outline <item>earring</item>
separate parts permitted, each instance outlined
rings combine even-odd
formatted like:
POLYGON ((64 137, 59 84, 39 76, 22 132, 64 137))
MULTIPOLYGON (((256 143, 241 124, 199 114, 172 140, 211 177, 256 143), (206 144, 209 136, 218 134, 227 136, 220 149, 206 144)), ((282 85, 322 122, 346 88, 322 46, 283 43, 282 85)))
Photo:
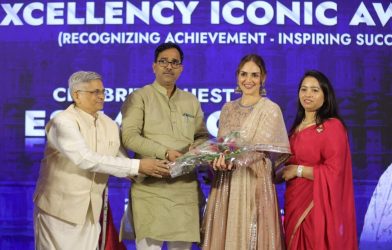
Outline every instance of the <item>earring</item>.
POLYGON ((237 85, 237 86, 234 91, 236 93, 242 93, 242 91, 238 84, 237 85))
POLYGON ((265 97, 267 94, 267 93, 264 82, 261 84, 260 92, 261 96, 265 97))

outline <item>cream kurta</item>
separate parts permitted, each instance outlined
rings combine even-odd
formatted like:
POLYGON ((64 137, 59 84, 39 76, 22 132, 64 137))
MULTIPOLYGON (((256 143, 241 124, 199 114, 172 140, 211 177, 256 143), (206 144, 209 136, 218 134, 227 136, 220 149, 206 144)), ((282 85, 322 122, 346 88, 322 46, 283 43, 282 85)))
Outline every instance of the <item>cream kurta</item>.
MULTIPOLYGON (((200 104, 194 95, 176 88, 171 98, 169 99, 164 88, 156 82, 133 92, 127 99, 122 108, 122 141, 126 148, 135 152, 137 157, 142 158, 146 157, 164 159, 167 149, 174 149, 183 153, 187 152, 190 145, 200 143, 208 138, 208 133, 204 126, 203 115, 200 104)), ((199 233, 199 197, 198 186, 195 173, 173 179, 161 179, 148 177, 141 183, 132 183, 132 196, 133 216, 137 240, 148 238, 165 241, 181 241, 196 242, 200 241, 199 233)))
POLYGON ((34 201, 37 207, 49 214, 67 222, 78 224, 84 224, 91 203, 94 223, 98 223, 102 205, 102 196, 109 174, 121 177, 125 177, 137 175, 139 167, 139 160, 114 157, 120 154, 120 145, 119 130, 117 124, 103 113, 99 113, 96 119, 91 115, 77 108, 72 104, 64 111, 56 115, 46 126, 47 140, 44 158, 41 163, 40 171, 34 196, 34 201))

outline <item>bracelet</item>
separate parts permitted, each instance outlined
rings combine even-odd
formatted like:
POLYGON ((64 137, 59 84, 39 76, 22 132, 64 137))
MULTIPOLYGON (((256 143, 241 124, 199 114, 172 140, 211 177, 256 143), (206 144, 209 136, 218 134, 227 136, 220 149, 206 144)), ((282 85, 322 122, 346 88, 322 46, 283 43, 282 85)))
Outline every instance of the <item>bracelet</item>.
POLYGON ((169 154, 167 150, 165 154, 165 159, 168 160, 169 156, 169 154))
POLYGON ((303 171, 303 166, 302 165, 298 165, 296 173, 297 178, 298 177, 302 177, 303 171))

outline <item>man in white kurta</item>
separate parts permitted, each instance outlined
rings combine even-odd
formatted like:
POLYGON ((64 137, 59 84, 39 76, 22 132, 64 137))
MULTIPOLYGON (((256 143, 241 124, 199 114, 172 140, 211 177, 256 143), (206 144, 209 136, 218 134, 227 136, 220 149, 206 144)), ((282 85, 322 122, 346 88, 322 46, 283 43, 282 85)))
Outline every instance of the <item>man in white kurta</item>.
POLYGON ((97 248, 100 231, 99 217, 101 212, 103 192, 106 186, 109 174, 119 177, 132 177, 140 173, 157 177, 169 175, 165 162, 148 159, 144 160, 128 159, 121 151, 118 125, 107 116, 99 111, 103 108, 104 98, 104 90, 101 76, 94 72, 78 71, 69 78, 69 86, 74 102, 64 111, 56 115, 46 126, 47 142, 34 197, 35 208, 34 217, 35 249, 77 249, 92 250, 97 248))

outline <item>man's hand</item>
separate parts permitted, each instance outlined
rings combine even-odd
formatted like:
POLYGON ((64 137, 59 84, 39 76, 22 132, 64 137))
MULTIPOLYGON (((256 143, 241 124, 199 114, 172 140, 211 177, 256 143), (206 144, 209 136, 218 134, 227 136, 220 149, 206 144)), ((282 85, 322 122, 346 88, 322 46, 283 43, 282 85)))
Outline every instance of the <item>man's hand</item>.
POLYGON ((167 160, 171 161, 171 162, 176 160, 178 157, 182 156, 182 153, 179 152, 175 150, 171 149, 167 150, 167 160))
POLYGON ((197 147, 193 144, 190 144, 188 150, 189 151, 191 151, 197 147))
POLYGON ((140 162, 139 169, 139 173, 159 178, 168 177, 170 176, 169 168, 167 164, 168 164, 168 161, 164 160, 148 159, 141 159, 140 162))

